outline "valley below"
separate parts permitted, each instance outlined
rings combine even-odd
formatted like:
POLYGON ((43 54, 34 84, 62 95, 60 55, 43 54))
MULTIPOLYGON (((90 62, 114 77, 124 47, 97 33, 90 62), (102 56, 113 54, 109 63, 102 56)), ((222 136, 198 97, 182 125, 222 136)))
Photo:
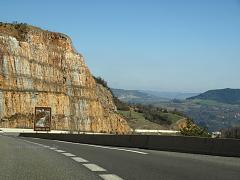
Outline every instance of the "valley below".
POLYGON ((238 105, 233 105, 215 102, 211 101, 203 100, 187 100, 176 102, 172 101, 168 102, 160 102, 153 105, 158 106, 164 107, 168 109, 176 109, 184 113, 188 116, 193 119, 195 123, 202 127, 207 127, 209 131, 218 131, 222 129, 238 126, 240 125, 240 106, 238 105))
MULTIPOLYGON (((155 107, 166 109, 170 111, 174 111, 175 110, 180 112, 192 119, 195 123, 201 127, 206 127, 210 131, 219 131, 223 129, 240 126, 240 104, 231 104, 214 100, 212 100, 210 95, 208 98, 200 99, 197 95, 196 98, 192 98, 185 96, 186 99, 181 98, 177 99, 171 99, 168 97, 161 97, 156 93, 149 93, 141 91, 135 90, 113 90, 114 95, 118 97, 121 100, 128 103, 133 104, 153 105, 155 107)), ((226 90, 229 91, 229 89, 226 90)))

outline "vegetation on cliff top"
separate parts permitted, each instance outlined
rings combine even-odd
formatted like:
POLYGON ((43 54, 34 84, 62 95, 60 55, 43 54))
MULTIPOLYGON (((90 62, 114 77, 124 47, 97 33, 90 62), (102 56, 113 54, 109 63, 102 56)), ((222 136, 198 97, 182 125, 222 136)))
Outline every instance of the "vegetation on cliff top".
POLYGON ((28 29, 33 28, 33 26, 31 26, 26 23, 20 23, 16 22, 10 23, 6 23, 0 22, 0 32, 6 34, 10 36, 12 36, 19 40, 23 40, 25 38, 24 34, 25 34, 30 30, 28 29))
POLYGON ((113 93, 111 89, 111 87, 110 89, 107 83, 103 78, 99 77, 97 77, 93 76, 93 77, 96 82, 96 83, 100 84, 108 90, 110 91, 113 97, 114 104, 115 104, 118 110, 121 110, 126 111, 130 110, 130 108, 128 104, 119 100, 113 93))
POLYGON ((67 39, 71 41, 71 39, 66 35, 62 33, 57 32, 53 32, 46 30, 44 30, 38 27, 30 25, 31 24, 16 22, 18 21, 14 21, 11 23, 0 22, 0 32, 14 37, 18 40, 23 41, 26 39, 25 35, 30 31, 41 32, 39 31, 45 32, 50 34, 54 34, 54 35, 59 37, 62 38, 67 39))

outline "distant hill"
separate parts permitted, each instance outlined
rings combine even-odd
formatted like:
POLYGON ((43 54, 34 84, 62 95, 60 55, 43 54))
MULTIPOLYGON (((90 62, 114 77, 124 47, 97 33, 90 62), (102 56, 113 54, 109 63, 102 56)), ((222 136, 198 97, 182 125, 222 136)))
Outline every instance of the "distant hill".
POLYGON ((134 103, 140 103, 149 104, 161 101, 169 101, 169 99, 168 98, 164 98, 156 96, 152 94, 138 90, 131 90, 117 89, 113 89, 113 88, 111 89, 114 95, 119 99, 125 102, 134 103))
POLYGON ((166 92, 152 91, 148 91, 142 90, 139 92, 142 92, 152 95, 163 98, 169 99, 173 100, 172 99, 184 100, 190 97, 196 96, 200 94, 201 93, 192 93, 176 92, 166 92))
POLYGON ((210 90, 206 92, 199 95, 188 98, 188 100, 200 99, 203 100, 211 100, 223 103, 230 104, 236 104, 240 105, 240 89, 232 89, 228 88, 226 89, 210 90))
POLYGON ((138 90, 132 90, 116 89, 112 88, 111 91, 112 89, 113 94, 121 100, 125 102, 133 103, 150 104, 154 104, 160 102, 164 102, 174 100, 172 99, 184 100, 187 98, 198 95, 200 93, 190 93, 172 92, 160 92, 156 91, 138 90))

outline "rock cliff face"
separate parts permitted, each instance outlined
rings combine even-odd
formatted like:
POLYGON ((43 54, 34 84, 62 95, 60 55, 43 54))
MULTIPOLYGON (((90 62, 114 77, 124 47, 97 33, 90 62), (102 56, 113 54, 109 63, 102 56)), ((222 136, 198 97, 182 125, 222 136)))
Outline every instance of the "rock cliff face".
POLYGON ((52 129, 65 130, 75 130, 99 132, 128 133, 130 129, 125 120, 116 113, 116 108, 113 102, 111 93, 101 85, 96 84, 91 74, 84 61, 83 57, 74 50, 70 38, 63 34, 46 31, 35 27, 24 24, 0 24, 0 127, 8 127, 33 128, 34 120, 34 110, 36 106, 52 107, 52 129))

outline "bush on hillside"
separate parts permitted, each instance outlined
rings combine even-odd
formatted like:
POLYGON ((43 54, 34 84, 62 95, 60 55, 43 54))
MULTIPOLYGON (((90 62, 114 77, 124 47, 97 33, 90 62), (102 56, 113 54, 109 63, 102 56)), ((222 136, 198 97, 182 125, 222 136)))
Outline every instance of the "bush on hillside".
POLYGON ((201 128, 199 127, 195 124, 194 124, 192 120, 188 119, 186 123, 186 126, 180 129, 180 133, 185 136, 195 136, 206 137, 210 137, 210 135, 207 130, 206 128, 201 128))
POLYGON ((143 114, 145 118, 146 119, 152 122, 163 125, 170 125, 172 122, 165 116, 163 116, 163 113, 168 113, 168 110, 166 109, 161 108, 152 106, 153 105, 146 105, 136 104, 138 105, 133 105, 135 111, 140 113, 144 113, 143 114))

